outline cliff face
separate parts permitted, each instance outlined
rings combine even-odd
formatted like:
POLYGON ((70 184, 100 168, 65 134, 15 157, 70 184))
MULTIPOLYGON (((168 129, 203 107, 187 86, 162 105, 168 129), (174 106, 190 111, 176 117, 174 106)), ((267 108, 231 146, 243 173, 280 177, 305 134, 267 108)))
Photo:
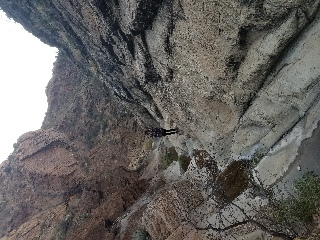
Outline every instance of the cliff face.
MULTIPOLYGON (((319 2, 315 0, 305 1, 238 1, 234 0, 202 2, 186 1, 62 1, 2 1, 1 6, 8 14, 21 23, 30 31, 45 42, 58 47, 62 51, 78 65, 105 85, 128 108, 146 125, 164 124, 165 119, 169 118, 202 143, 203 147, 216 157, 221 166, 230 161, 230 155, 243 156, 257 149, 267 152, 289 130, 299 121, 301 113, 307 113, 316 98, 301 99, 316 88, 314 80, 318 71, 317 67, 312 70, 315 74, 303 82, 299 88, 307 91, 296 97, 301 102, 295 103, 290 97, 294 93, 286 88, 282 90, 280 100, 273 94, 265 100, 259 97, 261 90, 268 92, 267 88, 277 74, 287 71, 287 67, 283 69, 280 61, 293 46, 303 32, 314 20, 318 12, 319 2), (268 108, 265 101, 275 102, 277 110, 261 114, 252 109, 256 106, 260 109, 268 108), (245 137, 245 147, 242 143, 243 136, 252 131, 255 133, 245 137)), ((288 76, 283 85, 293 85, 297 80, 288 76)), ((298 68, 296 76, 307 70, 298 68)), ((301 94, 301 90, 295 90, 295 94, 301 94)))
MULTIPOLYGON (((5 235, 9 238, 32 239, 36 237, 43 239, 63 239, 69 230, 75 233, 82 234, 85 238, 100 239, 107 234, 111 240, 116 233, 108 233, 103 230, 95 234, 96 229, 104 228, 104 221, 113 221, 129 207, 148 188, 148 183, 143 180, 139 180, 137 172, 129 171, 131 164, 136 162, 144 156, 143 147, 145 139, 139 126, 125 108, 121 107, 110 95, 100 82, 94 82, 72 63, 60 54, 54 68, 53 77, 47 87, 49 106, 42 130, 26 133, 19 138, 10 159, 2 164, 0 181, 1 189, 1 208, 0 237, 5 235), (77 226, 83 224, 88 217, 93 223, 86 222, 87 227, 79 231, 77 226)), ((80 239, 68 233, 69 238, 80 239)))
POLYGON ((286 173, 294 161, 301 161, 307 140, 318 139, 317 126, 319 119, 320 31, 319 16, 320 0, 276 0, 254 1, 237 0, 215 1, 171 0, 154 1, 138 0, 114 0, 84 1, 78 0, 8 1, 0 0, 0 7, 29 31, 46 43, 59 48, 60 54, 55 65, 54 75, 47 88, 49 108, 41 130, 23 135, 19 140, 10 160, 1 165, 1 211, 6 217, 0 224, 0 235, 10 238, 31 239, 36 236, 40 239, 60 238, 75 239, 127 239, 137 226, 145 227, 154 239, 201 239, 205 236, 184 222, 185 214, 197 208, 210 217, 210 210, 204 208, 206 201, 200 193, 204 184, 197 176, 197 172, 202 166, 193 152, 203 151, 205 175, 211 179, 216 172, 216 166, 207 162, 215 162, 224 169, 231 160, 250 159, 258 155, 264 156, 257 168, 260 178, 268 184, 272 184, 286 173), (173 146, 180 155, 189 155, 192 159, 186 174, 173 166, 159 178, 160 160, 164 157, 165 148, 173 146), (141 126, 178 126, 185 133, 151 146, 144 136, 141 126))

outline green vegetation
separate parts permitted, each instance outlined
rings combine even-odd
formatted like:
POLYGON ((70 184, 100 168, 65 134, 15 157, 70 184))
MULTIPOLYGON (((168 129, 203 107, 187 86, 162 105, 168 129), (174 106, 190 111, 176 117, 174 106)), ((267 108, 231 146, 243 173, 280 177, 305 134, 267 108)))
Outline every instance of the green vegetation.
MULTIPOLYGON (((257 214, 251 216, 247 214, 247 210, 233 201, 234 197, 228 197, 231 188, 239 189, 238 183, 241 178, 242 174, 237 174, 232 178, 227 169, 216 178, 216 180, 213 191, 214 199, 221 210, 223 208, 232 206, 242 213, 245 217, 243 221, 235 220, 233 224, 220 227, 217 228, 211 225, 204 228, 196 228, 199 230, 212 230, 227 234, 229 229, 232 229, 248 223, 252 224, 269 234, 280 239, 292 240, 298 237, 305 239, 306 237, 311 236, 312 231, 316 231, 315 226, 319 224, 320 202, 320 177, 311 172, 305 173, 302 178, 294 182, 292 192, 289 196, 281 197, 276 193, 272 187, 264 186, 259 178, 258 182, 250 175, 251 171, 243 171, 249 175, 249 184, 253 190, 252 193, 254 197, 258 196, 263 199, 267 200, 268 205, 255 208, 257 214), (221 191, 216 188, 221 184, 227 184, 221 191)), ((233 169, 240 169, 240 166, 235 165, 233 169)), ((249 169, 255 166, 248 164, 249 169)), ((234 164, 240 164, 237 160, 234 164)), ((222 215, 218 217, 222 219, 222 215)))
POLYGON ((4 168, 4 172, 7 174, 10 174, 12 170, 12 167, 9 165, 8 165, 4 168))
POLYGON ((132 234, 132 238, 130 239, 135 240, 149 240, 150 238, 148 233, 143 229, 138 229, 132 234))
POLYGON ((85 137, 84 141, 86 145, 89 149, 93 148, 93 147, 95 143, 95 141, 100 131, 100 126, 98 125, 92 125, 90 129, 89 127, 85 133, 84 131, 84 137, 85 137))
POLYGON ((313 219, 313 215, 316 214, 320 206, 320 178, 312 172, 306 172, 300 180, 296 181, 294 185, 295 189, 295 193, 287 198, 276 200, 273 209, 273 215, 276 221, 281 225, 285 226, 289 225, 294 226, 299 226, 302 224, 306 224, 311 223, 313 219))
POLYGON ((13 154, 11 153, 7 158, 8 161, 12 161, 14 158, 13 154))
POLYGON ((187 171, 188 167, 190 163, 191 159, 189 156, 182 156, 184 155, 180 156, 179 155, 178 159, 180 167, 184 170, 182 171, 187 171))
POLYGON ((66 215, 63 221, 61 222, 60 223, 58 227, 58 232, 56 236, 56 239, 58 240, 62 240, 66 239, 67 233, 71 226, 72 226, 74 215, 75 210, 74 208, 69 206, 66 210, 66 215))
POLYGON ((164 169, 168 168, 171 164, 174 161, 178 161, 181 168, 185 171, 186 171, 188 167, 191 160, 191 158, 187 156, 179 156, 174 147, 172 147, 168 149, 164 158, 162 164, 161 168, 164 169))
POLYGON ((178 154, 175 149, 176 148, 172 147, 168 149, 167 148, 166 154, 163 160, 161 168, 164 169, 168 168, 173 161, 177 161, 178 159, 178 154))
POLYGON ((258 152, 256 153, 252 156, 251 161, 252 165, 255 166, 260 162, 265 155, 264 153, 258 152))
POLYGON ((13 148, 15 149, 19 147, 19 144, 17 142, 13 144, 13 148))

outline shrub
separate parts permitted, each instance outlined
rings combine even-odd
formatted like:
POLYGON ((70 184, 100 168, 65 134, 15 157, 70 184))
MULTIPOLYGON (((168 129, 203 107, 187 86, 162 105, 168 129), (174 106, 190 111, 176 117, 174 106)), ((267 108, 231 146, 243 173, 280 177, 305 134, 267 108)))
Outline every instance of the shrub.
POLYGON ((295 190, 294 194, 286 198, 283 198, 279 200, 276 200, 273 209, 273 213, 274 217, 279 224, 283 225, 287 225, 298 226, 301 224, 307 224, 311 222, 315 213, 320 206, 320 178, 312 172, 307 172, 302 178, 295 182, 294 186, 295 190))
POLYGON ((74 207, 70 207, 69 205, 66 210, 66 214, 65 218, 61 221, 58 227, 58 232, 56 236, 56 239, 58 240, 62 240, 66 239, 67 233, 71 226, 72 226, 74 215, 74 211, 75 211, 74 207))
POLYGON ((8 161, 12 161, 14 158, 13 154, 11 153, 7 158, 8 161))
POLYGON ((7 174, 10 174, 12 170, 12 167, 9 165, 8 165, 4 168, 4 172, 7 174))
POLYGON ((188 167, 191 160, 191 158, 187 156, 179 156, 174 147, 172 147, 168 149, 162 163, 162 169, 165 169, 169 167, 173 161, 178 161, 181 168, 182 169, 185 171, 186 171, 188 167))
POLYGON ((258 152, 254 154, 251 159, 251 162, 253 165, 254 168, 262 159, 265 155, 266 154, 258 152))
POLYGON ((147 240, 151 239, 149 237, 149 235, 145 230, 141 229, 137 229, 132 235, 132 238, 130 239, 135 240, 147 240))
POLYGON ((179 157, 178 159, 180 167, 185 171, 187 171, 188 167, 190 163, 191 159, 189 156, 182 156, 184 155, 180 156, 179 157))
POLYGON ((172 147, 168 149, 162 163, 162 169, 164 169, 168 168, 173 161, 177 161, 178 159, 178 154, 175 149, 176 148, 172 147))

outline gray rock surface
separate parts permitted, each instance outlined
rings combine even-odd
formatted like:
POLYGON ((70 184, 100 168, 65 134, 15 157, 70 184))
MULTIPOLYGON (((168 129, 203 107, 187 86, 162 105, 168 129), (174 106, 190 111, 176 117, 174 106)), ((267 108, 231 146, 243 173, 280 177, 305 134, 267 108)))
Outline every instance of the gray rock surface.
MULTIPOLYGON (((317 67, 313 68, 318 59, 316 51, 306 56, 304 62, 296 62, 294 71, 290 66, 299 58, 297 53, 281 65, 279 60, 290 53, 301 39, 301 35, 316 17, 319 9, 319 0, 274 1, 240 1, 236 0, 218 1, 197 1, 187 0, 157 1, 145 1, 141 0, 97 2, 77 1, 73 3, 58 0, 26 3, 1 1, 0 6, 11 16, 22 23, 26 28, 47 43, 57 46, 76 62, 111 89, 115 96, 137 116, 143 125, 165 125, 165 116, 177 124, 184 131, 200 141, 202 145, 223 168, 234 157, 251 154, 256 143, 262 143, 266 152, 289 130, 299 121, 300 115, 308 109, 317 95, 316 84, 317 67), (299 80, 297 74, 306 78, 294 91, 284 87, 299 80), (284 72, 288 72, 287 80, 283 79, 281 83, 275 84, 284 72), (300 89, 306 98, 292 97, 300 89), (304 65, 308 65, 310 69, 298 72, 304 65), (282 122, 281 112, 288 117, 282 122), (43 11, 46 6, 51 11, 43 11), (275 97, 281 92, 281 97, 275 97)), ((308 54, 307 49, 299 54, 308 54)))
MULTIPOLYGON (((189 210, 195 217, 198 210, 214 224, 216 214, 214 204, 210 203, 211 209, 205 207, 210 200, 210 194, 205 188, 213 178, 208 162, 216 162, 220 170, 227 169, 232 160, 262 158, 256 169, 257 175, 265 184, 273 185, 282 179, 291 183, 298 175, 293 169, 298 163, 304 170, 307 166, 314 165, 310 170, 318 170, 319 153, 309 146, 317 146, 309 142, 318 139, 320 108, 320 64, 320 31, 319 0, 224 0, 164 0, 160 1, 134 0, 121 0, 95 1, 72 0, 14 1, 0 0, 0 8, 44 42, 59 48, 62 55, 76 64, 72 67, 82 70, 61 78, 58 86, 50 84, 48 94, 51 104, 43 128, 48 130, 28 134, 36 140, 38 133, 42 136, 32 149, 22 145, 16 157, 21 161, 47 146, 45 141, 56 139, 60 144, 71 140, 77 145, 91 139, 83 149, 98 149, 99 158, 93 152, 84 163, 96 166, 105 162, 118 166, 124 166, 135 174, 134 179, 138 192, 125 201, 125 207, 112 215, 113 219, 126 211, 126 223, 121 230, 124 238, 130 236, 130 226, 144 225, 152 235, 164 239, 205 239, 204 234, 200 234, 182 219, 189 210), (136 124, 133 117, 143 126, 179 127, 183 134, 170 136, 150 150, 134 147, 143 143, 142 130, 136 124), (184 173, 176 161, 163 173, 159 168, 168 147, 174 147, 178 155, 186 155, 193 159, 184 173), (141 178, 155 187, 160 181, 159 190, 150 191, 146 201, 136 199, 149 185, 139 186, 141 178), (194 151, 204 151, 208 154, 201 166, 194 155, 194 151), (102 141, 107 146, 123 146, 118 148, 105 148, 100 146, 102 141), (139 203, 135 212, 130 212, 135 201, 139 203), (80 92, 81 98, 73 99, 75 92, 80 92), (63 135, 50 128, 57 128, 63 135), (185 192, 179 190, 176 186, 183 188, 185 192), (200 200, 192 203, 192 198, 200 200), (118 107, 119 102, 125 107, 118 107), (106 126, 105 119, 110 119, 106 126), (309 162, 303 161, 307 156, 309 162), (133 134, 132 138, 124 137, 133 134), (63 89, 61 96, 59 89, 63 89)), ((105 200, 104 210, 98 209, 100 222, 111 205, 105 200)), ((88 235, 95 233, 94 229, 82 230, 88 235)), ((259 237, 260 231, 252 235, 249 230, 249 238, 259 237)), ((4 173, 3 181, 9 181, 4 173)), ((77 230, 73 238, 78 239, 77 230)), ((103 231, 103 236, 110 234, 103 231)))
POLYGON ((320 49, 318 44, 320 37, 320 24, 318 19, 299 37, 299 42, 294 45, 289 52, 285 55, 267 80, 268 84, 260 91, 259 95, 245 114, 243 120, 243 124, 237 134, 244 136, 249 136, 245 141, 241 150, 243 155, 248 155, 251 153, 245 151, 252 151, 252 146, 257 151, 268 151, 267 155, 258 166, 261 178, 271 184, 281 177, 288 169, 290 165, 296 158, 302 141, 312 136, 313 132, 317 127, 319 119, 319 87, 320 69, 318 63, 318 59, 320 59, 320 49))

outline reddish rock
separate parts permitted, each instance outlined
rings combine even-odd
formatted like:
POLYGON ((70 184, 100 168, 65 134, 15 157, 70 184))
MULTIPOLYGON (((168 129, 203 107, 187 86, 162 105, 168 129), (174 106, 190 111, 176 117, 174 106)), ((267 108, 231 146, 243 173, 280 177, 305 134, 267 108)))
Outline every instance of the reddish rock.
POLYGON ((116 239, 119 234, 117 228, 111 229, 112 224, 145 193, 149 186, 148 182, 139 179, 139 173, 135 171, 129 171, 130 162, 139 162, 146 154, 143 149, 145 137, 137 122, 129 113, 101 88, 101 84, 88 84, 86 77, 80 77, 82 71, 65 58, 60 56, 55 64, 54 75, 47 88, 49 107, 42 129, 22 135, 18 140, 9 161, 4 162, 1 166, 0 175, 0 213, 1 217, 0 226, 0 237, 6 236, 10 239, 30 239, 47 236, 71 239, 116 239))

